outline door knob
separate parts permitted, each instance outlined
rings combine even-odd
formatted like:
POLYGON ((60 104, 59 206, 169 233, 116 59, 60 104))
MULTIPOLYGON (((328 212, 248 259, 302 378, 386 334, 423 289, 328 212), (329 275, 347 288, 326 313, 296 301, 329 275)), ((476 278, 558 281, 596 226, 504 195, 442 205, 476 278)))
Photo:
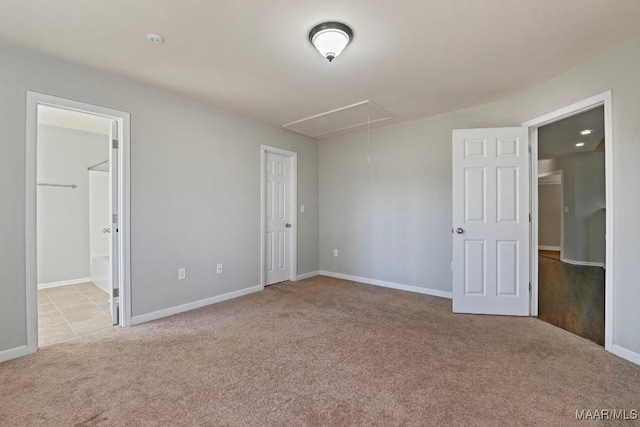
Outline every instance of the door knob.
POLYGON ((292 226, 292 225, 288 223, 284 226, 287 228, 293 227, 292 226))
POLYGON ((102 233, 110 233, 111 229, 110 231, 110 228, 103 228, 102 231, 102 233))
POLYGON ((461 228, 457 228, 456 231, 457 234, 463 234, 464 232, 465 231, 461 228))

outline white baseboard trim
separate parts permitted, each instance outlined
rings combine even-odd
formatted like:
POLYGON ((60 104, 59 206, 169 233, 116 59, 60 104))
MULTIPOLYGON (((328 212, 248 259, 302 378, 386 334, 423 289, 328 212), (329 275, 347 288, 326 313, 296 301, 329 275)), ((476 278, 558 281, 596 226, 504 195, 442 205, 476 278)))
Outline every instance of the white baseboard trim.
POLYGON ((301 280, 313 277, 320 275, 320 271, 313 271, 311 272, 298 275, 297 276, 297 280, 301 280))
POLYGON ((261 285, 251 287, 200 300, 164 309, 141 315, 131 317, 131 325, 136 325, 159 319, 199 308, 238 297, 261 291, 264 289, 261 285))
POLYGON ((623 358, 633 363, 640 365, 640 354, 637 353, 620 346, 614 344, 613 347, 612 352, 618 356, 623 358))
POLYGON ((320 270, 319 275, 342 279, 347 280, 383 287, 433 296, 452 299, 452 292, 431 289, 414 286, 395 283, 349 275, 320 270))
POLYGON ((606 267, 604 263, 597 262, 593 262, 579 261, 569 259, 562 257, 564 258, 561 258, 562 262, 563 262, 574 265, 583 266, 591 266, 603 268, 607 268, 606 267))
POLYGON ((24 346, 22 346, 6 350, 0 351, 0 362, 4 362, 13 359, 21 357, 29 354, 28 348, 25 344, 24 346))
POLYGON ((540 250, 556 251, 560 252, 561 251, 561 247, 559 246, 547 246, 539 245, 538 248, 540 250))
POLYGON ((62 281, 57 282, 53 282, 38 284, 38 289, 44 289, 64 286, 71 285, 79 284, 88 282, 92 282, 90 277, 86 277, 84 278, 80 278, 62 281))

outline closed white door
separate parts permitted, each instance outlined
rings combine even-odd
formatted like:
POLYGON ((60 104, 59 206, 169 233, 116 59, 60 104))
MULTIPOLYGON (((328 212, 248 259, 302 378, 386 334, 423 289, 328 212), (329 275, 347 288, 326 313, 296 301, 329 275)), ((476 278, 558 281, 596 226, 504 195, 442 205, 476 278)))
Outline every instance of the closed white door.
POLYGON ((266 284, 268 285, 288 280, 290 272, 289 260, 291 223, 290 216, 290 158, 272 153, 266 153, 265 157, 266 185, 265 192, 266 226, 265 247, 266 284))
POLYGON ((109 217, 111 222, 110 233, 110 252, 111 274, 111 285, 110 306, 112 322, 115 325, 119 323, 119 251, 118 240, 119 229, 118 206, 118 163, 119 139, 118 122, 113 120, 110 135, 110 143, 111 143, 109 160, 110 170, 110 183, 109 187, 110 207, 109 217))
POLYGON ((529 316, 530 312, 529 255, 530 221, 529 216, 529 171, 528 128, 506 128, 455 130, 453 136, 453 310, 457 313, 469 313, 529 316))

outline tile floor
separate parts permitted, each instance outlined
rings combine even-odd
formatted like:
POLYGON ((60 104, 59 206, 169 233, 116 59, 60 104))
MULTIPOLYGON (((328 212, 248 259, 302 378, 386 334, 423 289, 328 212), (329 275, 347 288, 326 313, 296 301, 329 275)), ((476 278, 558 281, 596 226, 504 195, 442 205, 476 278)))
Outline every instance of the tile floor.
POLYGON ((92 283, 84 283, 40 290, 38 292, 39 316, 39 346, 44 346, 66 341, 77 337, 113 327, 111 321, 109 299, 108 294, 100 289, 92 283))

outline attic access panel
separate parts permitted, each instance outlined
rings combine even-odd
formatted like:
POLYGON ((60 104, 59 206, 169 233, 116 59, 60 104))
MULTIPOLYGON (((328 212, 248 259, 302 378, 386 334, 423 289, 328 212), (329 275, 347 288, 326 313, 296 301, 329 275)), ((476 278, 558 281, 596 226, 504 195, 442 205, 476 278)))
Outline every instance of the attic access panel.
POLYGON ((283 125, 283 128, 312 138, 325 138, 342 131, 353 129, 393 118, 392 115, 371 101, 367 100, 361 102, 319 114, 283 125))

